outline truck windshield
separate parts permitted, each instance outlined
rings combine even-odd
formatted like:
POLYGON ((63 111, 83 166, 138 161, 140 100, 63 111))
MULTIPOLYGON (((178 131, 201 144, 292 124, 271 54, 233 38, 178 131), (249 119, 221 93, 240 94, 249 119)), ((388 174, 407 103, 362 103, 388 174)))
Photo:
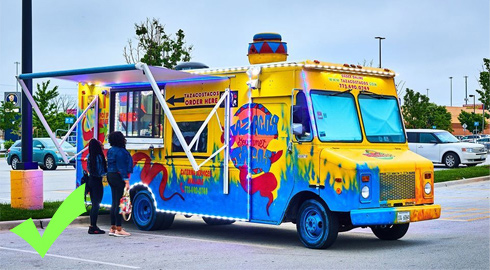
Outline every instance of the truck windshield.
POLYGON ((358 97, 361 114, 367 140, 370 142, 381 143, 405 143, 405 136, 401 120, 400 113, 397 101, 395 97, 366 94, 360 94, 358 97))
POLYGON ((342 93, 336 92, 316 91, 312 91, 311 97, 313 106, 315 120, 320 141, 326 142, 333 141, 357 142, 362 141, 362 135, 358 116, 353 95, 347 92, 342 93))
POLYGON ((447 132, 438 132, 434 135, 443 143, 455 143, 460 141, 454 136, 451 133, 447 132))

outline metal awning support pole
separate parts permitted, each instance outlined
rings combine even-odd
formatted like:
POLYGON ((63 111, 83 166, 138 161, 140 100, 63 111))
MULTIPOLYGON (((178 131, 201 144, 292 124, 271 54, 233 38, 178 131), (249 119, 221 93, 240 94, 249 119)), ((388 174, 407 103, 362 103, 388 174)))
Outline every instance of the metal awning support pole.
POLYGON ((40 111, 39 108, 33 98, 24 81, 19 79, 20 78, 16 77, 18 81, 21 86, 24 93, 32 107, 32 108, 36 113, 44 127, 48 133, 49 137, 51 138, 57 149, 61 155, 65 163, 68 163, 67 155, 66 154, 61 147, 61 146, 57 140, 55 135, 50 128, 44 117, 40 111))
POLYGON ((197 165, 196 161, 191 152, 189 147, 178 126, 159 88, 147 64, 139 63, 134 66, 138 69, 143 71, 149 82, 152 87, 154 93, 160 103, 165 115, 166 115, 168 120, 180 143, 194 170, 197 171, 199 170, 199 166, 197 165))
POLYGON ((211 112, 207 117, 204 122, 199 129, 192 140, 189 145, 189 148, 192 148, 195 142, 197 141, 205 127, 206 127, 208 123, 213 116, 214 113, 218 111, 217 110, 224 100, 228 97, 229 93, 230 92, 226 91, 225 92, 218 102, 216 103, 211 112))
POLYGON ((99 127, 98 124, 99 102, 99 100, 98 95, 95 95, 94 114, 94 138, 98 140, 99 127))
MULTIPOLYGON (((77 119, 75 122, 68 131, 66 135, 63 137, 61 142, 59 143, 62 144, 66 140, 71 133, 76 127, 81 120, 92 106, 94 106, 95 102, 98 102, 98 96, 94 96, 96 97, 88 106, 77 119)), ((98 114, 95 110, 94 112, 94 117, 97 118, 98 116, 98 114)))
POLYGON ((230 90, 228 87, 225 91, 226 96, 224 118, 225 116, 224 125, 225 123, 224 132, 224 140, 225 148, 223 166, 224 173, 223 174, 223 193, 228 195, 229 191, 229 163, 230 141, 230 105, 230 90))

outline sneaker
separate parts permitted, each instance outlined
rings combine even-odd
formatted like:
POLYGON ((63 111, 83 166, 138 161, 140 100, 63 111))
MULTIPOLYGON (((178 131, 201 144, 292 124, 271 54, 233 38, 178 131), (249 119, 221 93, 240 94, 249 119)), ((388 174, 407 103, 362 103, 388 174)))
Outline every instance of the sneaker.
POLYGON ((88 230, 88 234, 105 234, 105 232, 106 231, 102 230, 96 226, 94 227, 90 226, 88 230))
POLYGON ((116 231, 117 230, 110 228, 112 229, 110 229, 108 234, 110 235, 108 236, 114 236, 116 231))
POLYGON ((114 235, 114 236, 119 237, 126 237, 131 235, 131 234, 127 232, 123 229, 119 230, 116 230, 115 234, 114 235))

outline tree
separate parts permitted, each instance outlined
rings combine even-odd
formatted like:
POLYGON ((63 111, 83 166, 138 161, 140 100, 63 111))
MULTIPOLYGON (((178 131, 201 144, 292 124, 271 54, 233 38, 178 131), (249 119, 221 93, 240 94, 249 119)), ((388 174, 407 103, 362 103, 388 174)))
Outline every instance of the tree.
POLYGON ((135 25, 135 30, 137 37, 137 46, 134 45, 132 39, 128 40, 128 46, 125 46, 123 54, 127 63, 143 62, 149 65, 158 66, 163 66, 167 68, 173 68, 181 61, 190 61, 191 57, 192 45, 186 46, 184 41, 185 35, 183 30, 179 29, 176 34, 176 38, 172 38, 171 35, 167 35, 163 25, 155 18, 151 19, 147 18, 145 21, 135 25))
MULTIPOLYGON (((458 119, 461 124, 461 125, 465 124, 467 125, 466 129, 472 133, 477 130, 481 130, 482 124, 482 114, 479 114, 471 112, 472 113, 468 112, 462 110, 460 114, 458 115, 458 119), (477 126, 475 126, 474 122, 478 122, 480 124, 477 126)), ((485 118, 489 118, 490 116, 486 112, 485 117, 485 118)), ((486 120, 485 122, 484 126, 487 126, 486 120)))
POLYGON ((75 109, 77 105, 77 101, 73 96, 65 94, 63 94, 54 99, 54 103, 58 112, 65 112, 69 109, 75 109))
POLYGON ((20 114, 18 111, 19 107, 18 109, 12 102, 6 102, 2 101, 1 103, 0 101, 0 130, 6 131, 7 130, 12 130, 12 134, 20 135, 20 129, 21 119, 20 114))
POLYGON ((407 87, 406 93, 403 99, 404 103, 402 107, 402 114, 405 122, 406 128, 431 128, 435 127, 441 129, 452 131, 451 124, 451 115, 444 106, 439 106, 433 103, 430 103, 428 97, 408 88, 407 87))
MULTIPOLYGON (((53 126, 55 124, 58 112, 57 107, 54 101, 59 95, 58 90, 58 86, 53 87, 52 89, 48 89, 50 82, 49 80, 46 82, 42 82, 43 85, 37 84, 37 90, 33 95, 33 97, 38 106, 40 111, 50 126, 52 130, 55 130, 53 126)), ((33 117, 33 126, 35 130, 36 137, 43 137, 48 135, 38 116, 34 112, 33 117)))
POLYGON ((476 92, 481 96, 478 100, 482 102, 483 105, 484 103, 485 109, 490 109, 490 59, 484 58, 483 61, 484 61, 483 70, 480 74, 479 81, 481 88, 481 90, 476 89, 476 92))

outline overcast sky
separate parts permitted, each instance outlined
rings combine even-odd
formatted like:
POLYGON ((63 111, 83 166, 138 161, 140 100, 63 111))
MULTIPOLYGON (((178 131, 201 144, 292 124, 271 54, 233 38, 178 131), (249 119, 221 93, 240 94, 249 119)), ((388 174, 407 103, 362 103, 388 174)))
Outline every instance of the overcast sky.
MULTIPOLYGON (((123 49, 129 38, 135 38, 134 23, 143 21, 148 17, 156 17, 164 24, 167 33, 174 33, 180 28, 185 31, 187 44, 193 44, 192 61, 202 62, 211 67, 239 66, 248 64, 247 53, 248 44, 256 32, 278 32, 288 44, 289 61, 297 61, 309 59, 338 63, 362 64, 366 61, 378 65, 378 41, 375 36, 386 37, 382 44, 382 66, 394 70, 398 75, 396 81, 405 81, 404 88, 409 88, 425 94, 428 88, 431 101, 441 105, 450 105, 450 76, 453 76, 453 105, 464 105, 465 76, 468 76, 468 94, 474 94, 479 85, 477 80, 482 67, 482 58, 490 58, 489 0, 446 0, 364 1, 360 0, 276 1, 259 0, 229 1, 208 1, 94 0, 75 1, 57 0, 33 0, 33 72, 38 72, 124 64, 123 49)), ((15 91, 16 61, 21 61, 21 0, 0 0, 0 96, 3 100, 3 91, 15 91)), ((62 93, 76 94, 76 84, 60 81, 55 81, 60 87, 62 93)))

